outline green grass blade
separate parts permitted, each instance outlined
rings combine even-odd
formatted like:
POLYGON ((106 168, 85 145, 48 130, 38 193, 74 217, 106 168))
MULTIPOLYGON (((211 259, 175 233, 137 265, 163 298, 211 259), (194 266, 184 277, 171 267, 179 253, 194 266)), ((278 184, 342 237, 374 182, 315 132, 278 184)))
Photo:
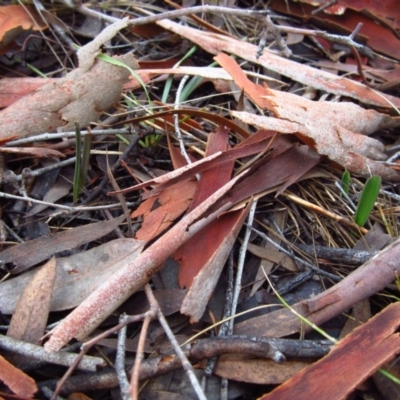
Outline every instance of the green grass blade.
POLYGON ((381 184, 381 178, 378 176, 373 176, 367 180, 367 181, 362 192, 355 216, 355 223, 361 227, 363 227, 367 221, 373 208, 375 202, 379 193, 380 188, 381 184))
POLYGON ((28 68, 39 76, 43 78, 48 78, 47 76, 35 67, 32 65, 28 63, 26 65, 28 68))
POLYGON ((347 170, 343 173, 342 177, 341 184, 343 190, 347 195, 349 194, 350 178, 350 174, 347 170))
MULTIPOLYGON (((173 79, 173 75, 170 75, 166 81, 161 101, 166 104, 172 85, 173 79)), ((186 60, 194 54, 197 50, 197 46, 193 46, 182 58, 181 60, 177 62, 174 66, 174 68, 178 67, 186 60)))
POLYGON ((385 376, 390 379, 397 384, 400 385, 400 379, 393 375, 387 371, 382 369, 379 369, 379 372, 385 376))
POLYGON ((75 202, 78 200, 80 188, 81 188, 81 172, 80 174, 81 168, 81 133, 80 128, 78 123, 75 123, 75 127, 76 147, 76 158, 74 175, 73 186, 73 201, 75 202))
MULTIPOLYGON (((202 81, 205 78, 197 76, 193 76, 189 81, 182 91, 180 98, 180 102, 183 102, 187 100, 187 99, 190 95, 198 86, 202 81)), ((218 65, 217 61, 212 63, 207 67, 214 67, 218 65)))
POLYGON ((99 54, 97 57, 100 59, 113 65, 119 66, 127 69, 141 85, 146 95, 150 108, 152 103, 150 97, 145 84, 139 75, 131 67, 120 61, 107 55, 103 54, 99 54))
POLYGON ((81 166, 80 177, 80 181, 81 185, 79 189, 80 190, 82 189, 86 181, 89 164, 90 157, 91 143, 92 137, 91 133, 87 133, 84 138, 83 150, 82 155, 81 166))

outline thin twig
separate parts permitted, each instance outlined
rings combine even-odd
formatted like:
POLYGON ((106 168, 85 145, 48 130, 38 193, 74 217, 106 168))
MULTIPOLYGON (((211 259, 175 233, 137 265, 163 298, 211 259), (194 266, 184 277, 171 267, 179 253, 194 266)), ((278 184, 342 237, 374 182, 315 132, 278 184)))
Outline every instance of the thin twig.
MULTIPOLYGON (((45 141, 57 139, 72 138, 76 138, 76 132, 70 131, 58 133, 44 133, 8 142, 3 146, 10 147, 19 146, 23 144, 27 144, 36 142, 41 141, 45 141)), ((117 129, 113 129, 95 129, 90 131, 88 130, 81 130, 81 136, 85 136, 86 134, 99 135, 104 135, 127 134, 132 132, 128 129, 121 128, 117 129)))
MULTIPOLYGON (((77 354, 66 352, 48 352, 42 347, 16 339, 8 336, 0 335, 0 348, 18 354, 33 358, 37 360, 58 365, 69 366, 75 361, 77 354)), ((88 371, 96 371, 98 367, 105 366, 104 360, 98 357, 85 356, 79 364, 77 369, 88 371)))
POLYGON ((146 338, 150 322, 157 316, 157 310, 150 303, 150 310, 146 313, 146 317, 143 322, 139 338, 135 360, 131 375, 130 392, 132 400, 137 400, 139 395, 139 388, 140 370, 142 362, 144 358, 144 351, 146 338))
MULTIPOLYGON (((159 14, 132 19, 128 21, 129 27, 147 24, 162 20, 163 19, 171 19, 188 15, 206 13, 221 15, 220 14, 232 15, 240 17, 260 18, 270 11, 264 10, 258 11, 242 9, 237 9, 225 7, 204 5, 206 6, 198 6, 171 11, 169 11, 159 14)), ((119 18, 112 17, 91 9, 90 9, 83 5, 76 8, 76 11, 88 16, 111 23, 118 22, 119 18)))
MULTIPOLYGON (((0 198, 5 198, 17 200, 39 204, 67 211, 70 213, 73 213, 85 211, 92 211, 110 209, 117 208, 121 208, 121 203, 116 203, 107 205, 99 206, 76 206, 76 207, 57 204, 39 200, 26 196, 27 197, 18 196, 2 192, 0 192, 0 198)), ((136 203, 127 203, 126 202, 127 206, 132 206, 136 203)))
MULTIPOLYGON (((136 134, 134 138, 132 139, 130 143, 126 148, 123 153, 111 167, 111 173, 114 174, 121 164, 121 162, 127 158, 129 154, 137 144, 141 138, 140 135, 136 134)), ((92 201, 99 196, 106 185, 108 183, 109 179, 107 174, 104 174, 102 180, 95 190, 91 193, 85 201, 85 203, 88 203, 92 201)))
MULTIPOLYGON (((29 177, 33 178, 41 175, 47 172, 64 167, 70 165, 75 164, 76 160, 76 157, 71 157, 69 159, 55 163, 56 164, 49 165, 45 167, 34 170, 29 172, 29 177)), ((26 179, 27 175, 28 175, 26 171, 28 169, 25 169, 25 174, 16 175, 15 177, 16 181, 20 182, 24 179, 26 179)))
MULTIPOLYGON (((174 125, 175 131, 179 144, 182 156, 183 156, 188 164, 189 165, 192 163, 186 151, 185 146, 179 125, 179 118, 178 114, 175 113, 173 116, 174 120, 174 125)), ((184 87, 184 86, 189 78, 189 75, 185 75, 181 80, 175 98, 175 102, 174 109, 176 110, 180 108, 180 99, 181 93, 184 87)))
POLYGON ((301 264, 317 273, 317 274, 325 276, 331 279, 335 282, 338 282, 342 280, 342 278, 325 271, 318 268, 306 261, 296 256, 294 256, 289 252, 278 244, 276 243, 270 238, 262 232, 258 230, 255 228, 251 228, 254 232, 258 234, 261 238, 265 240, 281 251, 281 252, 290 257, 294 259, 297 263, 301 264))
POLYGON ((143 313, 138 315, 126 317, 123 322, 121 322, 117 325, 111 328, 99 335, 93 338, 82 344, 80 352, 76 358, 74 363, 70 366, 63 376, 58 382, 53 396, 50 400, 55 400, 67 380, 72 374, 83 357, 89 350, 93 346, 101 340, 112 334, 116 333, 125 326, 131 323, 144 320, 147 313, 143 313))
MULTIPOLYGON (((241 289, 242 273, 243 273, 245 258, 247 252, 247 248, 250 237, 253 222, 256 208, 257 204, 257 201, 253 201, 250 208, 248 219, 247 227, 239 255, 235 284, 233 295, 231 314, 232 315, 236 314, 237 305, 241 289)), ((232 319, 229 323, 229 328, 227 332, 228 335, 231 335, 233 331, 233 324, 234 320, 232 319)))
MULTIPOLYGON (((127 324, 119 330, 118 335, 118 340, 115 364, 115 368, 119 383, 120 389, 120 393, 123 400, 129 400, 130 386, 129 381, 126 374, 125 367, 125 358, 126 344, 127 324)), ((120 317, 119 322, 123 323, 127 315, 123 314, 120 317)))
POLYGON ((197 396, 201 400, 207 400, 205 395, 196 376, 193 368, 180 346, 176 339, 165 318, 161 311, 157 301, 153 294, 149 284, 146 284, 144 289, 147 297, 152 308, 153 306, 157 311, 157 316, 159 321, 172 345, 176 353, 179 358, 197 396))
POLYGON ((337 2, 337 0, 329 0, 325 2, 327 3, 322 4, 321 6, 316 9, 315 9, 310 13, 313 15, 315 15, 320 12, 336 4, 337 2))
POLYGON ((312 210, 330 218, 340 223, 353 229, 359 230, 363 234, 367 234, 368 230, 355 224, 354 222, 342 216, 329 211, 317 205, 307 201, 289 192, 283 192, 282 196, 312 210))

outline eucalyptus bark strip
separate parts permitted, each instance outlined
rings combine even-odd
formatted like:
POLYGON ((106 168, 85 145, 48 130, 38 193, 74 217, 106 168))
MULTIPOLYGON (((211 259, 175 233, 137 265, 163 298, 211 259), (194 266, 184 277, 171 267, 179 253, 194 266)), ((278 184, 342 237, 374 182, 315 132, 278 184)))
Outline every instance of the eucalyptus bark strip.
POLYGON ((86 337, 103 321, 137 290, 144 286, 155 272, 162 268, 162 263, 183 243, 217 217, 219 213, 231 206, 230 204, 204 218, 200 219, 204 213, 236 183, 247 171, 243 172, 218 190, 186 216, 151 246, 138 256, 130 259, 129 255, 120 261, 121 267, 110 280, 99 287, 49 333, 50 339, 43 345, 47 351, 58 351, 73 338, 80 340, 86 337))

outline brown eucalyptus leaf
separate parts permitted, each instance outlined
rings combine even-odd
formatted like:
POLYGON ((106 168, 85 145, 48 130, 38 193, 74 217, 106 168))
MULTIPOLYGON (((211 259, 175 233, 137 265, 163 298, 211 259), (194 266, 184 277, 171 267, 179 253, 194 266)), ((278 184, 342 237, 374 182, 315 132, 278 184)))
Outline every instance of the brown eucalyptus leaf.
POLYGON ((23 290, 16 306, 6 335, 16 339, 23 340, 30 343, 36 343, 44 334, 50 309, 50 303, 56 275, 56 260, 53 256, 46 264, 37 270, 23 290))
POLYGON ((33 395, 37 390, 36 384, 34 380, 19 369, 15 367, 0 355, 0 381, 4 382, 8 387, 11 390, 20 398, 29 399, 33 397, 33 395))
POLYGON ((15 154, 19 155, 35 157, 36 158, 50 158, 48 157, 57 158, 65 158, 65 155, 57 150, 52 149, 44 147, 0 147, 0 152, 3 153, 15 154))
POLYGON ((283 363, 277 363, 272 360, 251 357, 240 354, 228 354, 220 357, 217 363, 214 373, 218 376, 232 380, 251 383, 262 384, 279 384, 285 381, 310 364, 309 362, 299 361, 287 361, 283 363))
POLYGON ((71 249, 80 245, 102 237, 109 233, 113 230, 124 220, 125 216, 121 216, 112 220, 99 222, 82 226, 72 229, 55 233, 48 236, 43 236, 14 246, 7 249, 0 253, 0 261, 3 263, 13 263, 18 266, 12 270, 13 273, 18 273, 50 257, 58 252, 71 249))
MULTIPOLYGON (((104 282, 106 282, 116 271, 116 266, 120 259, 135 252, 139 254, 146 242, 129 239, 117 239, 94 248, 71 256, 57 259, 57 268, 50 306, 50 311, 60 311, 73 308, 80 304, 85 298, 104 282)), ((0 283, 0 309, 3 314, 11 314, 14 312, 18 299, 27 283, 32 279, 37 270, 32 270, 7 281, 0 283)))

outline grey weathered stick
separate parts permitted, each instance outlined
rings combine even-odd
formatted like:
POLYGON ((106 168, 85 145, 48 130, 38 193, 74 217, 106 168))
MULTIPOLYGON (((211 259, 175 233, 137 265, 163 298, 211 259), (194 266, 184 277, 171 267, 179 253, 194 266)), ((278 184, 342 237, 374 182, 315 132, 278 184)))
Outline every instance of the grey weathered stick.
MULTIPOLYGON (((14 353, 34 358, 35 360, 65 366, 70 366, 75 361, 77 354, 66 352, 61 352, 57 354, 47 352, 40 346, 29 343, 3 335, 0 335, 0 349, 7 350, 14 353)), ((98 368, 106 366, 102 358, 90 356, 84 356, 79 364, 77 368, 81 370, 94 372, 98 370, 98 368)))
MULTIPOLYGON (((138 256, 127 257, 117 262, 122 266, 114 276, 102 285, 86 299, 51 331, 49 341, 45 343, 45 349, 52 351, 58 351, 73 338, 83 339, 91 332, 121 304, 132 294, 146 284, 154 273, 162 267, 162 263, 184 242, 217 217, 222 209, 200 220, 204 212, 229 190, 247 171, 232 179, 186 216, 151 246, 138 256)), ((230 205, 223 208, 227 209, 230 205)))
MULTIPOLYGON (((400 273, 400 238, 399 238, 349 275, 344 279, 324 292, 318 295, 291 306, 294 310, 318 326, 352 307, 356 303, 377 293, 395 280, 400 273)), ((301 321, 289 310, 285 308, 265 315, 244 321, 236 325, 235 334, 245 334, 249 332, 253 335, 276 337, 286 336, 300 331, 303 326, 301 321)))

